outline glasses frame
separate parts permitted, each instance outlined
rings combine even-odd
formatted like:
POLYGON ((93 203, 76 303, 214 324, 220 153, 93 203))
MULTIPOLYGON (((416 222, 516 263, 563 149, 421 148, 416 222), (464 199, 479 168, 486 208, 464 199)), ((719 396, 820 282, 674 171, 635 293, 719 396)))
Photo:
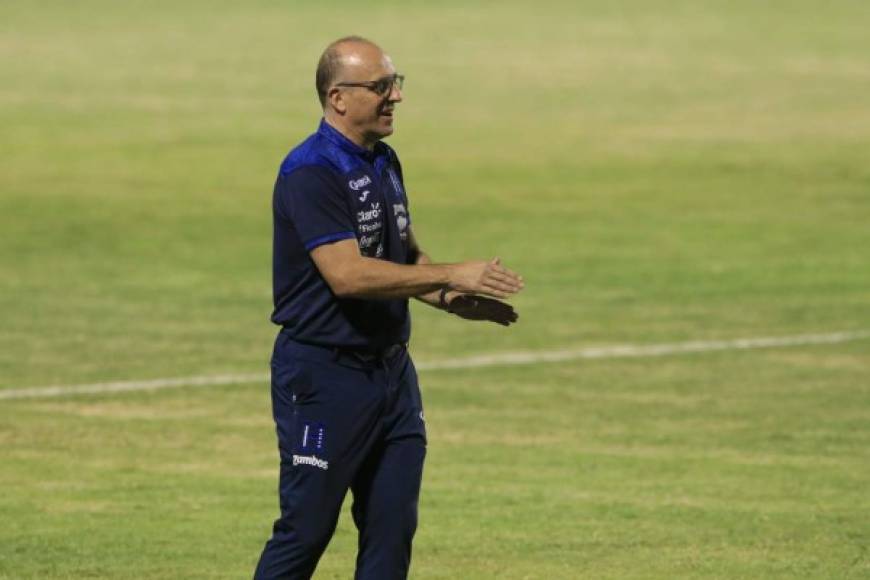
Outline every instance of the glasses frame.
POLYGON ((337 83, 333 86, 340 87, 358 87, 367 89, 382 97, 389 95, 394 87, 402 91, 405 76, 397 73, 392 75, 386 76, 374 81, 360 82, 343 82, 337 83), (384 90, 378 92, 377 88, 380 83, 386 83, 384 90))

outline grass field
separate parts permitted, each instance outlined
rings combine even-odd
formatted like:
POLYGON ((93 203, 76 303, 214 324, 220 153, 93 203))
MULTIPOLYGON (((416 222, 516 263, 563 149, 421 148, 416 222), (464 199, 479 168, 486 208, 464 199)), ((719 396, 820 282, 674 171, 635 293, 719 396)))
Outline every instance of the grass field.
MULTIPOLYGON (((870 321, 870 4, 858 1, 811 2, 689 1, 438 3, 122 2, 9 2, 0 9, 0 389, 266 371, 273 336, 270 315, 271 187, 280 158, 319 120, 312 73, 321 49, 334 37, 357 32, 381 41, 408 80, 392 143, 402 156, 417 236, 438 260, 499 256, 525 276, 527 289, 514 301, 522 321, 510 329, 468 324, 415 304, 412 352, 423 361, 499 352, 867 330, 870 321)), ((838 344, 629 359, 609 359, 421 373, 430 442, 411 577, 420 579, 731 578, 870 578, 870 339, 838 344)), ((0 577, 5 578, 249 578, 277 511, 277 457, 266 383, 117 394, 0 400, 0 577)), ((351 578, 356 534, 346 513, 315 578, 351 578)))

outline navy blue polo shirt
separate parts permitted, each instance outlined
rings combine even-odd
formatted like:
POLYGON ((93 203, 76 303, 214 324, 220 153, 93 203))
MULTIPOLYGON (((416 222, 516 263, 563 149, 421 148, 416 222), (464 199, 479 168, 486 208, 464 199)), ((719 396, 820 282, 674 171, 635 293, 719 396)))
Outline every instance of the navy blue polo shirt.
POLYGON ((273 287, 274 309, 271 319, 298 341, 316 345, 378 348, 410 339, 410 319, 407 299, 357 299, 336 297, 310 257, 310 252, 318 246, 346 239, 355 239, 363 256, 405 264, 409 261, 408 232, 410 217, 399 161, 394 151, 380 141, 372 151, 359 147, 322 120, 317 131, 289 153, 281 165, 273 195, 274 236, 273 241, 273 287))

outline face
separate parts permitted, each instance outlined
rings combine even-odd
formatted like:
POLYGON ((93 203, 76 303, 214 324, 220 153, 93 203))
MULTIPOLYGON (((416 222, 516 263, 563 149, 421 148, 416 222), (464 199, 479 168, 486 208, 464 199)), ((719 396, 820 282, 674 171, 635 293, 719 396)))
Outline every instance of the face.
POLYGON ((393 133, 393 123, 396 104, 402 101, 402 93, 396 84, 385 82, 386 91, 380 92, 367 86, 340 86, 349 83, 371 83, 391 78, 397 73, 391 59, 377 48, 367 45, 356 45, 349 49, 344 61, 344 65, 330 92, 332 103, 341 114, 346 125, 367 144, 372 144, 393 133))

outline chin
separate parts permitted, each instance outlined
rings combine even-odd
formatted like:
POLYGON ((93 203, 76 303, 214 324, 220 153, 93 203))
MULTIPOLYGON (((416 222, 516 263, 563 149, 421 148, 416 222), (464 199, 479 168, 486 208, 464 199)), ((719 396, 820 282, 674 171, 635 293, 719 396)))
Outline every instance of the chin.
POLYGON ((379 124, 373 124, 366 133, 367 140, 371 141, 371 142, 383 139, 393 134, 394 130, 392 124, 377 123, 379 124))
POLYGON ((377 130, 373 132, 377 137, 378 139, 382 139, 388 137, 394 133, 394 128, 391 126, 381 126, 377 130))

